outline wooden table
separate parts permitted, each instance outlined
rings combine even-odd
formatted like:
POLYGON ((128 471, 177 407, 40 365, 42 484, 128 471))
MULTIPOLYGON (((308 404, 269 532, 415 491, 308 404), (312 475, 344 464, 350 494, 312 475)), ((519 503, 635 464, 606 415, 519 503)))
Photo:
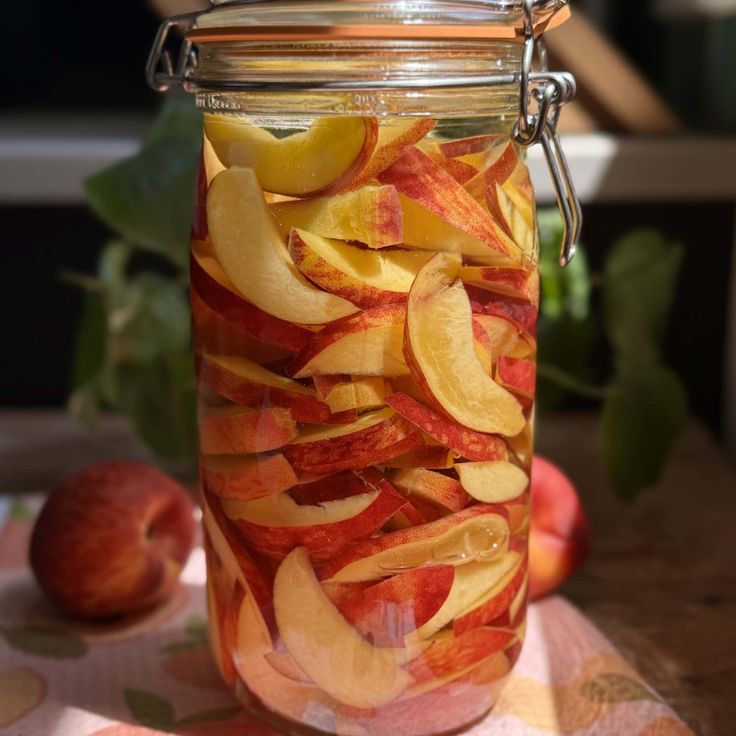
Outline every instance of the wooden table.
MULTIPOLYGON (((736 476, 710 435, 695 423, 688 428, 660 486, 629 507, 619 504, 607 488, 598 455, 595 417, 585 413, 544 417, 540 423, 539 451, 564 466, 582 492, 594 531, 594 551, 590 563, 563 591, 606 633, 647 680, 671 703, 699 736, 727 736, 736 732, 736 476)), ((92 434, 57 412, 0 412, 0 492, 42 489, 94 460, 119 457, 146 458, 120 420, 106 418, 92 434)))

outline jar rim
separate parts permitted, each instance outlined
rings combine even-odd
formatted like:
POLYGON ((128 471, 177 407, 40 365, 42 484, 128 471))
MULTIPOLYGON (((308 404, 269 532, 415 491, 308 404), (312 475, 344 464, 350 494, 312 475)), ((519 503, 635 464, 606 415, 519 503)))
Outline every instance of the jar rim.
MULTIPOLYGON (((405 40, 438 41, 444 43, 491 40, 512 39, 522 36, 525 30, 525 12, 523 0, 384 0, 241 0, 211 0, 211 8, 198 15, 187 33, 187 39, 197 45, 240 42, 337 42, 363 40, 382 41, 405 40)), ((532 0, 532 12, 535 36, 562 24, 570 15, 568 0, 532 0)))

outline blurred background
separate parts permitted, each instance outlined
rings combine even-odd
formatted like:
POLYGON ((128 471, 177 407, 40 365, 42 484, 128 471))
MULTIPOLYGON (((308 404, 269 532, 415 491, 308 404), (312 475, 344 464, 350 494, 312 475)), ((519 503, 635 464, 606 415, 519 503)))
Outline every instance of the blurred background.
MULTIPOLYGON (((665 361, 684 380, 694 413, 736 454, 736 322, 731 324, 736 184, 736 0, 648 0, 631 4, 606 0, 576 0, 576 20, 549 37, 554 65, 572 70, 580 79, 581 97, 563 117, 566 147, 586 210, 585 245, 592 275, 601 270, 612 244, 636 227, 654 228, 668 240, 684 245, 684 258, 664 342, 665 361)), ((85 177, 136 151, 141 137, 161 106, 161 100, 145 85, 143 66, 161 14, 192 10, 197 0, 118 3, 113 17, 107 5, 73 0, 63 4, 29 0, 0 7, 0 26, 11 30, 0 49, 1 68, 14 71, 4 79, 0 113, 0 222, 5 258, 0 278, 0 303, 4 316, 0 329, 4 354, 0 404, 7 407, 60 407, 66 403, 72 381, 73 350, 84 294, 60 278, 62 271, 93 272, 109 232, 87 208, 83 186, 85 177)), ((552 193, 539 151, 531 156, 541 200, 551 204, 552 193)), ((603 363, 611 356, 594 350, 590 361, 603 363)))

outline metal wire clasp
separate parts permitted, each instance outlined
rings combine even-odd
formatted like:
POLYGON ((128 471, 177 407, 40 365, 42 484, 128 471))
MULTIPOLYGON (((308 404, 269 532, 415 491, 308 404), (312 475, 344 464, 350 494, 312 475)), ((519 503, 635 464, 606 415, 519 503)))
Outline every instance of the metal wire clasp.
POLYGON ((547 68, 547 54, 543 41, 535 39, 533 17, 533 0, 524 0, 525 21, 524 44, 520 82, 521 88, 519 117, 514 130, 514 140, 521 147, 528 148, 538 143, 542 145, 556 192, 557 200, 563 219, 563 240, 560 258, 561 265, 567 266, 575 255, 582 228, 582 209, 573 183, 569 166, 557 133, 557 125, 562 106, 574 98, 576 91, 575 77, 567 72, 549 72, 547 68), (533 72, 534 60, 538 55, 542 72, 533 72), (532 111, 532 99, 537 104, 536 111, 532 111))
POLYGON ((166 18, 160 26, 147 61, 146 74, 148 85, 156 91, 162 92, 166 91, 176 84, 180 84, 187 90, 190 74, 196 65, 196 53, 191 42, 186 37, 187 32, 191 29, 196 19, 202 13, 196 12, 187 14, 166 18), (172 31, 177 29, 181 37, 175 41, 171 40, 172 31), (179 46, 174 57, 178 60, 174 66, 172 50, 175 43, 179 46))

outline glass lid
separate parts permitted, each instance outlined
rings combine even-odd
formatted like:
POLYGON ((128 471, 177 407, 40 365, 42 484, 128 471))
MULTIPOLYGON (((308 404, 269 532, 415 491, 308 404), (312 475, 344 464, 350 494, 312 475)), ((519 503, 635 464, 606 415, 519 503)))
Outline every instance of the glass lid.
POLYGON ((510 39, 523 35, 525 24, 525 7, 530 1, 536 33, 541 33, 562 23, 569 15, 568 0, 291 0, 212 0, 212 8, 198 16, 187 36, 196 44, 227 41, 261 41, 298 40, 305 41, 375 39, 457 40, 510 39))

